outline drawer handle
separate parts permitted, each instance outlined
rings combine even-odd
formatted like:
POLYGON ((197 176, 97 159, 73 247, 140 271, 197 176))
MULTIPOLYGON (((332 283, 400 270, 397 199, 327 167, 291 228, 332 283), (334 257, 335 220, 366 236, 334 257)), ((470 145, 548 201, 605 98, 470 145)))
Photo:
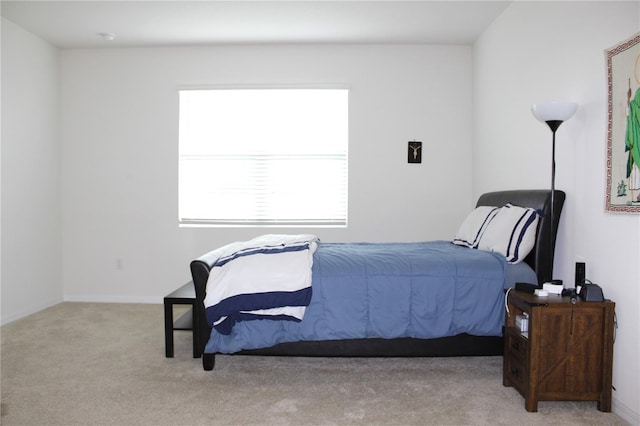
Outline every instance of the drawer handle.
POLYGON ((519 346, 519 342, 513 342, 511 345, 511 347, 517 351, 520 349, 519 346))
POLYGON ((512 368, 511 373, 514 377, 518 378, 520 376, 520 372, 519 369, 515 368, 512 368))

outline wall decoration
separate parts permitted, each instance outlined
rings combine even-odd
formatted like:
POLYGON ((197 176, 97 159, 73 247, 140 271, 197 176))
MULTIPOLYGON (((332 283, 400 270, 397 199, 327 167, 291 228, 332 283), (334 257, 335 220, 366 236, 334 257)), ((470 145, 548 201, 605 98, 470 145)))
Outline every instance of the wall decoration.
POLYGON ((640 214, 640 32, 632 37, 605 51, 607 70, 608 101, 607 110, 607 168, 606 191, 606 211, 620 213, 633 213, 640 214))
POLYGON ((422 142, 416 141, 409 141, 408 144, 408 163, 421 163, 422 149, 422 142))

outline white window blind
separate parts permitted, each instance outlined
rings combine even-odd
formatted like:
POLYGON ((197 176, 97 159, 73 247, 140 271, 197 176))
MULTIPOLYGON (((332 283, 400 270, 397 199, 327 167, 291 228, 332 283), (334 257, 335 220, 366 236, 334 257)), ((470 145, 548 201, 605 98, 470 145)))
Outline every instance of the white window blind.
POLYGON ((311 226, 343 226, 347 224, 348 152, 348 89, 209 89, 205 90, 180 90, 179 95, 179 220, 182 225, 311 226))

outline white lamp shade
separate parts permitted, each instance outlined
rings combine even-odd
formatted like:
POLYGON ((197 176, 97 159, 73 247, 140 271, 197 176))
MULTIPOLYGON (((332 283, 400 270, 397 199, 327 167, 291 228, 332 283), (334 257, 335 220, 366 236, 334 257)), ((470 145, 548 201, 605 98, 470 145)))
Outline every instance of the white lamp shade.
POLYGON ((566 121, 574 115, 577 109, 578 103, 554 101, 552 102, 546 102, 533 104, 531 109, 534 116, 542 122, 553 121, 566 121))

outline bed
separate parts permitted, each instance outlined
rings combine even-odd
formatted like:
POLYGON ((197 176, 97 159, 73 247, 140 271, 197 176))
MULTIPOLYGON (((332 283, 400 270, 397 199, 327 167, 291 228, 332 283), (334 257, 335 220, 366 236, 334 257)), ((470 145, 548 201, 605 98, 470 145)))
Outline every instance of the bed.
MULTIPOLYGON (((504 310, 504 291, 519 282, 541 284, 552 279, 556 232, 565 197, 564 192, 556 190, 554 224, 550 223, 551 190, 511 190, 483 194, 452 240, 409 243, 327 243, 320 241, 306 241, 307 259, 311 259, 308 288, 304 285, 294 291, 272 292, 287 295, 287 303, 303 310, 301 315, 283 313, 277 307, 273 317, 263 309, 238 311, 238 315, 220 311, 221 301, 211 302, 214 290, 207 291, 207 282, 215 282, 217 291, 224 281, 215 281, 217 270, 228 266, 221 259, 221 248, 209 252, 192 261, 190 266, 196 294, 194 333, 205 370, 214 369, 216 353, 303 356, 376 356, 395 357, 418 356, 468 356, 501 355, 503 351, 502 329, 504 310), (498 223, 509 223, 504 229, 498 227, 498 223)), ((302 249, 295 249, 295 256, 303 256, 302 249)), ((253 268, 242 266, 245 271, 253 268)))

